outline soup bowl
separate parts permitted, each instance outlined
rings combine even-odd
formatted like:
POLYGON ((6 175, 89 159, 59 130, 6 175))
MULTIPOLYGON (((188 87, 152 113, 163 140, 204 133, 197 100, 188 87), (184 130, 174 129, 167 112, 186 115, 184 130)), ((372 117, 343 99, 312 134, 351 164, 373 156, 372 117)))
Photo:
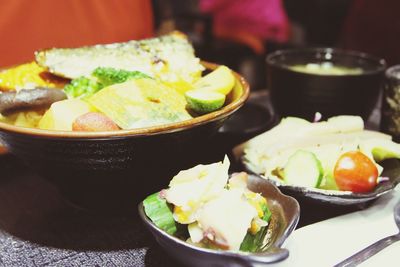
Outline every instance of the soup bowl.
POLYGON ((366 121, 374 108, 379 96, 386 66, 385 60, 360 52, 328 48, 314 48, 310 49, 300 49, 280 50, 267 55, 268 87, 271 91, 271 101, 276 112, 282 116, 296 116, 305 118, 310 120, 314 118, 315 113, 319 112, 326 118, 338 115, 359 115, 366 121))
MULTIPOLYGON (((104 210, 108 208, 114 210, 135 207, 136 203, 146 195, 167 184, 169 178, 180 170, 205 161, 216 161, 215 157, 222 159, 223 155, 212 154, 210 147, 224 121, 239 109, 246 102, 250 90, 247 82, 239 74, 235 73, 236 83, 232 91, 227 97, 226 104, 219 110, 185 121, 152 127, 108 132, 80 132, 52 131, 19 127, 0 122, 0 143, 4 144, 8 151, 24 161, 31 169, 56 185, 70 202, 85 208, 104 210)), ((218 66, 211 63, 203 62, 204 66, 210 70, 214 69, 218 66)))

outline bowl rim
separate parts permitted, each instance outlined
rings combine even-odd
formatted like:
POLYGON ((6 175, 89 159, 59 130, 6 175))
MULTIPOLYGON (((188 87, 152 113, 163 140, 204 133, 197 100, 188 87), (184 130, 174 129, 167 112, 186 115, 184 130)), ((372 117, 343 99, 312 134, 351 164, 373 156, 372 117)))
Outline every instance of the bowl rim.
MULTIPOLYGON (((386 59, 378 57, 374 55, 359 51, 328 47, 317 47, 315 48, 299 48, 283 49, 275 51, 267 55, 266 60, 267 65, 276 67, 281 69, 290 70, 287 66, 281 64, 280 62, 274 61, 274 58, 283 55, 288 55, 300 53, 327 53, 340 55, 344 56, 348 56, 354 58, 358 58, 376 62, 376 69, 372 70, 363 70, 363 72, 358 74, 353 74, 355 73, 337 75, 331 74, 318 74, 318 76, 332 77, 355 76, 369 75, 381 73, 384 73, 387 67, 386 59)), ((300 72, 305 75, 315 76, 315 74, 300 72)))
POLYGON ((398 80, 397 76, 400 76, 400 65, 393 65, 386 69, 385 73, 385 77, 389 79, 398 80))
MULTIPOLYGON (((232 70, 233 73, 237 81, 241 84, 243 91, 239 98, 220 109, 216 111, 190 119, 178 122, 148 127, 114 131, 88 132, 58 131, 40 129, 16 126, 2 122, 0 122, 0 132, 11 132, 11 133, 41 137, 67 139, 97 139, 101 138, 103 139, 133 136, 156 135, 180 131, 191 127, 203 125, 210 122, 227 116, 237 110, 245 103, 249 96, 250 92, 250 87, 247 81, 238 73, 232 70)), ((201 64, 207 69, 213 70, 221 65, 218 64, 205 61, 201 61, 201 64)))

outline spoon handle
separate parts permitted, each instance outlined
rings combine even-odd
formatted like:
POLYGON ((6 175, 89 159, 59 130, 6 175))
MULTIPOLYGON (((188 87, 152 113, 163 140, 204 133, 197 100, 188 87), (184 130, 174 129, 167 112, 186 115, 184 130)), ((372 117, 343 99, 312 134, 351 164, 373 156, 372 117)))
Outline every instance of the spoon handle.
POLYGON ((342 267, 355 266, 359 264, 377 253, 395 242, 400 240, 400 233, 398 233, 398 234, 386 237, 372 244, 360 251, 339 263, 334 266, 335 267, 342 267))

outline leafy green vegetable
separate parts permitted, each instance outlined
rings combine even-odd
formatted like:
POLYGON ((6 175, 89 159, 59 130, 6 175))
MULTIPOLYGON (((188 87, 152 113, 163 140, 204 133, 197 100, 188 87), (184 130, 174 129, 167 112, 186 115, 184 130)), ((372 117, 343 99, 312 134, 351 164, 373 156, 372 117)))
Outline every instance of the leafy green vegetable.
POLYGON ((174 235, 177 231, 177 225, 173 217, 173 213, 170 208, 165 199, 160 198, 159 191, 147 197, 143 202, 144 210, 146 214, 152 221, 157 227, 172 235, 174 235))
POLYGON ((151 77, 139 71, 130 71, 118 69, 103 67, 98 67, 93 71, 92 75, 98 79, 99 83, 104 87, 114 84, 118 83, 122 83, 126 81, 131 79, 146 78, 151 78, 151 77))
MULTIPOLYGON (((260 250, 262 248, 264 240, 268 230, 268 225, 263 227, 254 235, 249 232, 246 235, 240 247, 240 251, 249 252, 256 252, 260 250)), ((264 215, 262 219, 267 222, 269 222, 272 214, 267 205, 268 204, 263 204, 262 208, 264 215)))
POLYGON ((97 67, 92 73, 91 77, 82 77, 72 80, 70 84, 69 84, 64 87, 64 91, 69 98, 87 98, 91 96, 100 90, 110 85, 118 83, 122 83, 129 80, 133 79, 144 78, 151 78, 151 77, 139 71, 130 71, 119 69, 110 68, 102 67, 97 67))
POLYGON ((95 80, 91 78, 85 77, 81 77, 70 81, 72 82, 64 87, 64 91, 70 99, 71 98, 86 98, 94 94, 102 88, 101 84, 100 84, 95 80))

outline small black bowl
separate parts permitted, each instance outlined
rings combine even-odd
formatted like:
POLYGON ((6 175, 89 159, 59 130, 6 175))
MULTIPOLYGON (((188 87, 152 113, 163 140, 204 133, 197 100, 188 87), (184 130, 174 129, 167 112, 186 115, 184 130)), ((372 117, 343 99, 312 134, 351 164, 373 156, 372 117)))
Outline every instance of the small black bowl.
POLYGON ((386 64, 384 60, 359 52, 328 48, 315 48, 308 49, 279 50, 267 56, 268 80, 268 87, 271 91, 271 101, 276 112, 283 117, 288 116, 296 116, 311 120, 313 119, 316 112, 320 112, 326 119, 336 115, 358 115, 367 120, 373 109, 377 101, 383 80, 386 64), (305 65, 311 63, 318 64, 328 62, 336 66, 361 69, 361 73, 335 75, 329 74, 320 74, 301 72, 290 68, 295 65, 305 65))
POLYGON ((282 247, 284 242, 296 227, 299 220, 300 212, 300 207, 297 201, 293 198, 281 193, 278 188, 266 180, 250 174, 247 187, 254 192, 260 193, 267 198, 268 205, 272 213, 272 216, 267 235, 264 241, 262 250, 254 253, 236 252, 231 251, 215 250, 197 247, 167 233, 155 226, 152 221, 148 218, 144 212, 143 203, 138 204, 139 215, 158 243, 162 247, 173 257, 178 261, 188 266, 253 266, 256 264, 264 264, 276 262, 286 259, 289 255, 289 251, 282 247))

